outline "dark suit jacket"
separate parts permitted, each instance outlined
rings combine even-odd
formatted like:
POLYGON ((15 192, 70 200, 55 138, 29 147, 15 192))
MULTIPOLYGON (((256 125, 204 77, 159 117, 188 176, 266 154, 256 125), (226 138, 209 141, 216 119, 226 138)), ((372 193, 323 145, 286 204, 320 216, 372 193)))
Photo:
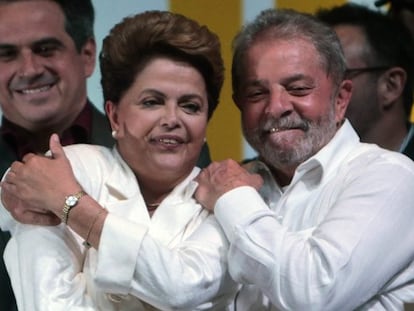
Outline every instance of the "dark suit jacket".
MULTIPOLYGON (((0 311, 16 311, 17 309, 9 278, 5 266, 2 256, 7 242, 10 237, 9 233, 0 230, 0 252, 1 256, 0 263, 0 311)), ((93 109, 92 122, 92 131, 91 144, 101 145, 111 147, 114 145, 114 141, 111 135, 111 130, 107 118, 92 105, 93 109)), ((16 160, 16 156, 10 149, 6 143, 0 138, 0 178, 4 175, 5 171, 9 168, 12 162, 16 160)), ((207 144, 204 144, 197 165, 202 168, 208 165, 211 161, 209 151, 207 144)))
MULTIPOLYGON (((407 146, 406 144, 405 148, 402 153, 406 155, 413 160, 414 160, 414 134, 407 143, 407 146)), ((414 125, 411 125, 412 128, 414 125)))

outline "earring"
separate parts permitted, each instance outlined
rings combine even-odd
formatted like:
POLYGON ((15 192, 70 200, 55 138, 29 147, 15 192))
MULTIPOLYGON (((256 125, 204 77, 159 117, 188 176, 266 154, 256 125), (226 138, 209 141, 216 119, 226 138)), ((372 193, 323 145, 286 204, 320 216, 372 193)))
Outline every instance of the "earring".
POLYGON ((115 131, 114 129, 111 134, 114 139, 116 139, 117 133, 116 129, 115 131))

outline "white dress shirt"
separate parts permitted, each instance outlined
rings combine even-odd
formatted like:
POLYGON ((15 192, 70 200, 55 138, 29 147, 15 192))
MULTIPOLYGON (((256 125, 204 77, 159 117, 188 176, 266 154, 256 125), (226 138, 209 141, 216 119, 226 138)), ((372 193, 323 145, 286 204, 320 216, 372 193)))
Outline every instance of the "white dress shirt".
POLYGON ((237 288, 227 272, 227 261, 228 243, 223 232, 213 216, 196 203, 192 196, 196 186, 192 180, 199 172, 198 167, 168 195, 150 218, 134 174, 116 151, 104 147, 87 145, 73 145, 64 148, 70 161, 76 177, 84 190, 108 210, 100 241, 99 250, 84 248, 80 237, 63 224, 55 227, 44 227, 19 224, 12 220, 5 209, 1 207, 0 226, 11 231, 12 237, 7 246, 4 256, 20 311, 97 310, 176 310, 226 310, 237 288), (150 307, 148 303, 157 308, 150 307))
POLYGON ((215 214, 230 241, 229 264, 230 273, 235 280, 246 284, 237 297, 237 311, 248 310, 403 310, 403 302, 414 302, 414 162, 399 153, 388 151, 373 145, 361 143, 347 120, 328 145, 298 167, 290 184, 281 189, 271 176, 270 171, 260 162, 251 163, 253 170, 261 173, 265 180, 265 185, 261 190, 262 197, 252 187, 238 187, 220 197, 215 206, 215 214))

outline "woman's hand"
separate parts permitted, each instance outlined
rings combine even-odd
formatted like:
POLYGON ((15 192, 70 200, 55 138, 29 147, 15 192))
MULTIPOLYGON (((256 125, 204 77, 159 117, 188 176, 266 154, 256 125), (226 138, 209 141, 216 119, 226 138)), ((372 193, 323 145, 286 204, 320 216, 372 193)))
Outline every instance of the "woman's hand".
POLYGON ((66 157, 57 135, 53 134, 50 139, 50 156, 43 156, 32 154, 26 154, 21 162, 15 161, 1 184, 2 188, 1 199, 5 207, 17 221, 24 223, 43 225, 55 225, 59 224, 65 197, 70 194, 78 192, 80 188, 73 174, 70 163, 66 157))

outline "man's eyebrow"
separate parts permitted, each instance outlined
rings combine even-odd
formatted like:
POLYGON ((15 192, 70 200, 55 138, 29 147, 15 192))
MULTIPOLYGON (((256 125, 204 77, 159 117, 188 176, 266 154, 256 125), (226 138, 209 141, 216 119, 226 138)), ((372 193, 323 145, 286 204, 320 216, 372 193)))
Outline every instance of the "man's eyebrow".
POLYGON ((251 80, 247 80, 244 84, 244 86, 254 87, 255 86, 261 86, 265 84, 266 82, 264 80, 260 79, 249 79, 251 80))
POLYGON ((296 73, 283 79, 284 83, 289 83, 301 80, 308 80, 313 78, 311 76, 300 73, 296 73))
MULTIPOLYGON (((300 73, 296 73, 289 76, 283 78, 280 80, 284 83, 288 83, 293 82, 300 80, 305 80, 312 79, 312 77, 308 75, 300 73)), ((244 85, 253 86, 259 86, 263 85, 267 83, 266 80, 260 79, 251 79, 246 81, 244 85)))
POLYGON ((35 41, 30 44, 32 46, 36 46, 44 44, 53 44, 57 46, 62 46, 64 45, 62 41, 57 39, 58 38, 50 37, 46 37, 35 41))
MULTIPOLYGON (((43 38, 39 40, 31 42, 30 46, 32 47, 41 45, 46 44, 52 44, 58 46, 63 46, 64 44, 59 40, 55 38, 51 37, 52 38, 43 38)), ((5 43, 0 43, 0 49, 16 49, 19 47, 15 44, 5 43)))

